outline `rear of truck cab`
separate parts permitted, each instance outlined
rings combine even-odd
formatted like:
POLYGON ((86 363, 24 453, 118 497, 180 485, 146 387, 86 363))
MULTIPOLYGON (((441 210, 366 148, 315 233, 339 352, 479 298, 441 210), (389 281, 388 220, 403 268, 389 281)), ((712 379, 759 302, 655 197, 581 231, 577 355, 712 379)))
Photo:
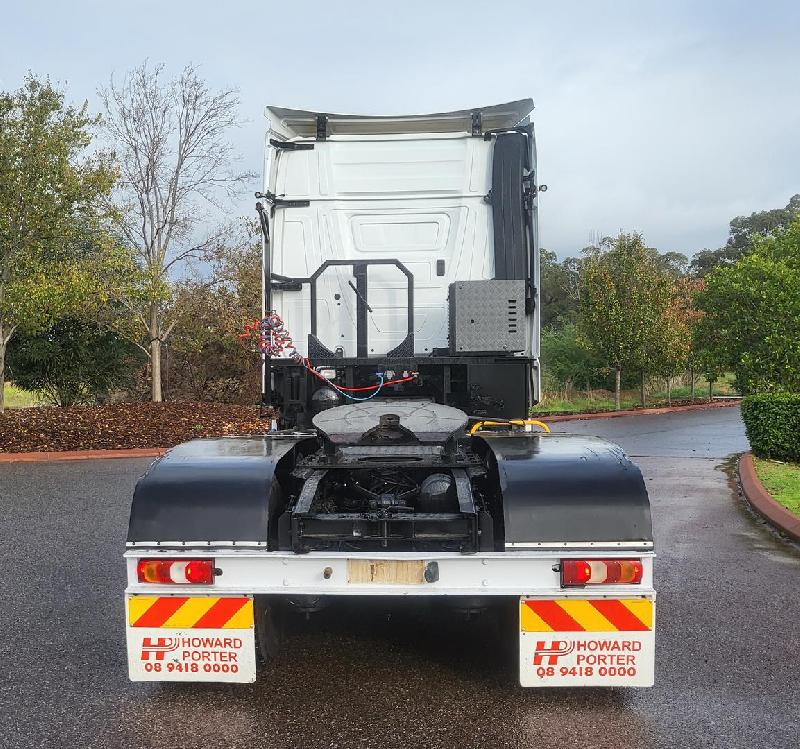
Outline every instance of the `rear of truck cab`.
POLYGON ((518 616, 500 636, 519 646, 519 681, 525 686, 650 686, 653 681, 654 630, 653 539, 649 500, 641 472, 616 445, 582 436, 526 433, 529 408, 540 396, 538 214, 539 179, 530 99, 493 106, 429 115, 385 116, 344 115, 269 107, 263 191, 256 206, 263 234, 263 309, 252 343, 262 354, 262 404, 276 415, 276 433, 192 441, 169 450, 136 485, 128 530, 126 610, 129 667, 133 680, 250 682, 256 679, 257 651, 268 638, 275 603, 305 602, 305 611, 328 600, 373 599, 507 604, 518 616))

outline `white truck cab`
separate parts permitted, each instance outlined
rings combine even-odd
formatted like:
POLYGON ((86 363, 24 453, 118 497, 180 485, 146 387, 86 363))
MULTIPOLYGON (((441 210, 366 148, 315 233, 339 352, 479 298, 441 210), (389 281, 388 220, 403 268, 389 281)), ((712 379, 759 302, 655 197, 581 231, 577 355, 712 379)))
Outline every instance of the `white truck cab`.
POLYGON ((269 107, 264 186, 256 204, 263 235, 264 314, 250 332, 263 357, 263 395, 268 434, 194 441, 175 447, 155 463, 135 487, 128 532, 126 605, 129 670, 132 680, 249 682, 258 674, 256 650, 269 659, 293 610, 310 614, 344 597, 356 602, 369 597, 435 599, 455 612, 489 613, 509 604, 519 615, 503 636, 519 644, 519 681, 524 686, 651 686, 654 678, 654 551, 649 501, 640 471, 616 445, 590 438, 553 433, 527 416, 539 393, 539 285, 536 157, 530 99, 429 116, 356 116, 269 107))

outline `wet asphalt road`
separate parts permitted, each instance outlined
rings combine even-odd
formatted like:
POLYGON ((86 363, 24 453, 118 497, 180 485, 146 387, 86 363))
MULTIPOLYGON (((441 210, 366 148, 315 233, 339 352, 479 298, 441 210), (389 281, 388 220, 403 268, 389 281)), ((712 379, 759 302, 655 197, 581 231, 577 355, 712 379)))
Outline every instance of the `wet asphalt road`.
POLYGON ((523 690, 516 686, 516 669, 490 620, 465 624, 442 612, 385 611, 344 606, 297 625, 281 658, 265 671, 256 685, 228 686, 133 684, 127 682, 124 643, 122 551, 131 489, 148 461, 132 460, 0 465, 0 664, 0 747, 199 747, 498 747, 553 748, 740 747, 800 747, 800 601, 800 551, 778 538, 750 514, 735 494, 724 470, 725 457, 747 448, 737 408, 715 411, 558 424, 559 430, 603 435, 619 442, 643 469, 651 496, 656 533, 658 605, 656 687, 650 690, 523 690))

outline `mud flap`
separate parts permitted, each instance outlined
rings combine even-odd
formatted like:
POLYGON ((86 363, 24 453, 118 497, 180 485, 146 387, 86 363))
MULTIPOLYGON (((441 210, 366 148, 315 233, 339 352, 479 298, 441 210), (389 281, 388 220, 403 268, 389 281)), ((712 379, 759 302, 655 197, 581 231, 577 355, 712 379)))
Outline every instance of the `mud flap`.
POLYGON ((256 666, 253 601, 251 596, 211 596, 199 597, 126 595, 127 625, 126 629, 129 676, 132 681, 230 682, 246 683, 255 682, 256 666))
POLYGON ((651 687, 654 682, 654 630, 655 600, 651 597, 631 598, 542 599, 520 598, 520 684, 525 687, 651 687))

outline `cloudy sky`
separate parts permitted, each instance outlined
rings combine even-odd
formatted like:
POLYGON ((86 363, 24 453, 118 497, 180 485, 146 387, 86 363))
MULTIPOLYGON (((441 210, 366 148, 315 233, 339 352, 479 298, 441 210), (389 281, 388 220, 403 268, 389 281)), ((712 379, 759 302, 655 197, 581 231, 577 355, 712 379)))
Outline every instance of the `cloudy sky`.
MULTIPOLYGON (((542 244, 566 256, 588 243, 593 236, 634 229, 642 231, 651 246, 688 253, 723 244, 731 216, 784 205, 800 185, 800 2, 609 1, 548 3, 458 0, 275 3, 270 0, 137 0, 131 3, 88 0, 0 0, 0 89, 18 88, 28 69, 67 85, 70 99, 97 107, 96 88, 145 59, 164 62, 171 72, 193 61, 212 85, 238 87, 245 125, 232 135, 248 169, 260 169, 264 106, 269 103, 331 111, 380 113, 442 111, 527 97, 534 98, 541 178, 550 188, 541 201, 542 244)), ((252 198, 245 194, 234 212, 250 213, 252 198)))

